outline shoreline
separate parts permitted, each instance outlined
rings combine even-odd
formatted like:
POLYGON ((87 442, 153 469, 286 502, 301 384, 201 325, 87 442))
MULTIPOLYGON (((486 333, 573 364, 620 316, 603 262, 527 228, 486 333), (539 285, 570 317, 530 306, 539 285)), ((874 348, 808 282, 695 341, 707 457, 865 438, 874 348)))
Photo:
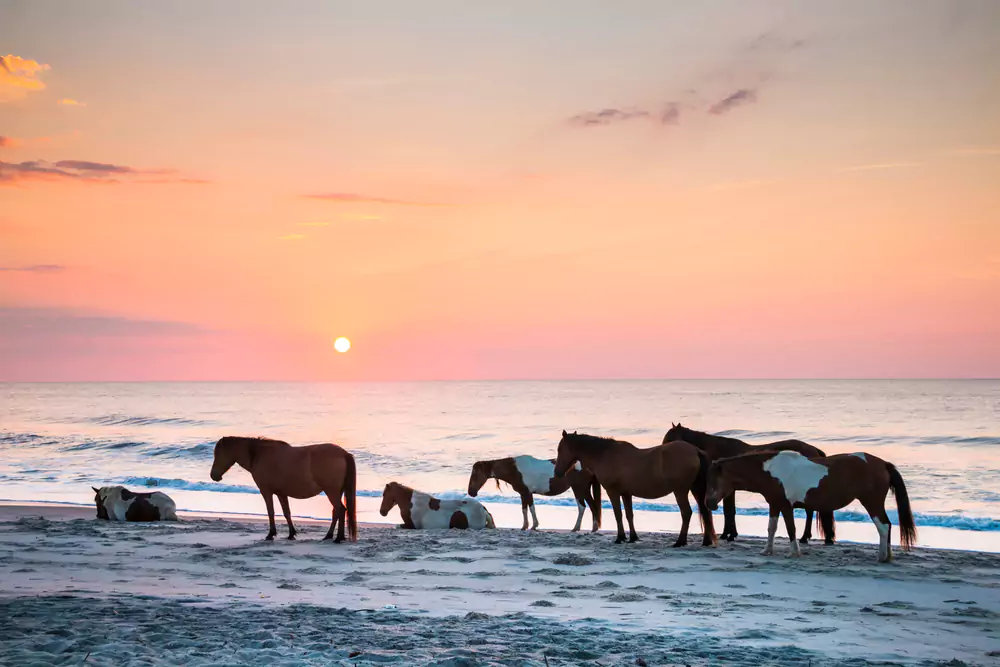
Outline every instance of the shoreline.
POLYGON ((299 520, 299 540, 264 542, 261 532, 264 517, 181 514, 181 522, 121 524, 95 520, 93 509, 73 506, 0 504, 0 613, 17 614, 19 631, 0 638, 0 663, 45 662, 45 649, 64 645, 65 652, 90 647, 90 664, 119 664, 146 654, 141 639, 175 665, 207 652, 223 663, 226 655, 290 664, 539 664, 634 664, 639 656, 650 663, 725 664, 943 664, 954 659, 969 665, 988 665, 1000 649, 1000 555, 919 548, 896 553, 896 563, 878 566, 872 545, 808 546, 800 559, 783 558, 788 541, 777 540, 775 557, 759 556, 764 540, 749 537, 713 548, 669 548, 671 533, 643 533, 639 544, 614 545, 609 535, 550 530, 410 531, 364 523, 358 544, 320 542, 328 522, 299 520), (135 638, 119 615, 145 617, 154 611, 171 625, 148 630, 163 641, 135 638), (93 621, 97 612, 110 635, 103 645, 72 629, 69 620, 93 621), (321 627, 334 638, 306 653, 290 635, 321 627), (200 634, 197 608, 211 608, 223 631, 200 634), (74 635, 53 640, 41 630, 55 617, 74 635), (263 613, 275 618, 264 635, 258 626, 263 613), (510 638, 531 638, 526 645, 511 644, 510 638), (338 630, 326 618, 350 626, 338 630))

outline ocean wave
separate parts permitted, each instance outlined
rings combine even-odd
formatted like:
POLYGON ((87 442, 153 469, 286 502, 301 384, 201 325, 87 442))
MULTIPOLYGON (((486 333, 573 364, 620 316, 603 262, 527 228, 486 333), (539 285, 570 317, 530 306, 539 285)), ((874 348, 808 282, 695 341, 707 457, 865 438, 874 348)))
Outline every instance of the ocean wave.
POLYGON ((55 442, 52 437, 40 435, 32 433, 8 433, 0 434, 0 444, 9 444, 32 448, 51 444, 55 442))
POLYGON ((732 429, 718 432, 715 435, 734 438, 755 440, 762 439, 786 439, 797 434, 787 431, 754 431, 739 429, 732 429))
POLYGON ((143 477, 127 477, 119 479, 114 483, 126 486, 140 486, 150 488, 156 488, 173 489, 189 491, 204 491, 226 493, 247 493, 258 494, 259 490, 255 487, 240 485, 225 484, 213 482, 197 482, 180 479, 172 479, 153 477, 143 477))
POLYGON ((182 418, 178 417, 154 417, 132 416, 120 414, 113 414, 104 416, 89 418, 88 422, 103 425, 122 426, 120 425, 137 426, 169 425, 174 426, 210 426, 216 423, 212 421, 182 418))
POLYGON ((129 449, 141 447, 148 445, 150 443, 142 441, 118 440, 114 441, 96 440, 91 440, 69 446, 63 448, 63 451, 70 452, 96 450, 112 450, 129 449))

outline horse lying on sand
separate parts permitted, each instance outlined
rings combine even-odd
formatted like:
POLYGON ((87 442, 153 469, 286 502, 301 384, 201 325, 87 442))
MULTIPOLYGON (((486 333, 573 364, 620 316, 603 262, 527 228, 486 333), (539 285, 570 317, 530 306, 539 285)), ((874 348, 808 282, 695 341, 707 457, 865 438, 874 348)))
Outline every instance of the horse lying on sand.
POLYGON ((210 476, 217 483, 231 467, 237 463, 251 474, 265 501, 269 520, 269 531, 265 539, 273 540, 277 533, 274 515, 273 495, 277 495, 289 529, 288 539, 294 539, 297 532, 292 523, 288 498, 304 499, 325 493, 333 508, 331 526, 323 540, 330 540, 337 528, 337 544, 345 540, 345 517, 351 542, 357 541, 356 495, 356 465, 353 455, 337 445, 329 443, 294 447, 285 442, 271 439, 226 436, 216 443, 210 476))
POLYGON ((134 493, 122 486, 106 486, 99 489, 94 487, 97 518, 106 520, 136 522, 177 521, 175 502, 163 492, 134 493))
POLYGON ((601 528, 601 486, 592 472, 582 469, 579 462, 562 477, 555 477, 555 460, 545 460, 526 455, 516 457, 481 461, 474 463, 469 481, 468 495, 474 498, 489 479, 495 479, 499 490, 501 481, 507 482, 521 496, 523 521, 522 530, 528 530, 528 512, 530 508, 532 519, 532 530, 537 530, 539 523, 535 512, 533 494, 557 496, 572 488, 578 507, 578 517, 573 532, 580 530, 586 507, 590 506, 593 522, 592 533, 601 528))
POLYGON ((687 442, 677 441, 646 449, 640 449, 627 442, 563 431, 559 444, 555 470, 557 476, 565 475, 576 462, 580 462, 585 468, 592 471, 607 492, 613 507, 618 529, 616 543, 624 543, 625 537, 621 506, 623 502, 630 533, 629 543, 639 541, 633 522, 632 497, 655 499, 673 493, 682 516, 682 528, 674 547, 686 546, 692 512, 688 498, 689 491, 695 496, 704 531, 703 546, 716 544, 713 518, 705 503, 707 473, 710 462, 708 455, 687 442))
MULTIPOLYGON (((663 438, 663 443, 681 440, 688 442, 706 452, 713 461, 757 451, 795 451, 809 458, 825 457, 825 452, 800 440, 790 439, 759 445, 752 445, 739 439, 713 435, 688 428, 679 423, 673 425, 663 438)), ((724 516, 724 527, 720 538, 729 541, 735 540, 738 535, 735 522, 736 506, 734 493, 726 497, 723 502, 724 516)), ((821 517, 820 533, 825 537, 825 544, 830 545, 834 543, 834 519, 832 512, 825 517, 821 517)), ((800 542, 807 545, 812 536, 813 510, 807 510, 805 527, 800 542)))
POLYGON ((480 502, 470 499, 439 499, 395 482, 389 482, 384 489, 379 514, 386 517, 393 507, 398 506, 403 520, 401 527, 412 529, 472 529, 495 528, 493 517, 480 502))
POLYGON ((858 499, 868 512, 879 533, 879 562, 888 562, 892 559, 891 546, 891 524, 885 510, 885 498, 891 488, 896 498, 900 527, 900 541, 903 549, 908 550, 916 541, 916 530, 904 481, 894 465, 870 454, 863 453, 843 454, 811 459, 791 451, 753 453, 719 460, 713 463, 709 471, 707 502, 714 510, 719 501, 737 489, 761 493, 769 504, 770 514, 767 546, 763 555, 771 555, 779 514, 783 516, 791 545, 790 557, 800 556, 799 546, 795 539, 794 507, 808 508, 824 514, 842 508, 858 499))

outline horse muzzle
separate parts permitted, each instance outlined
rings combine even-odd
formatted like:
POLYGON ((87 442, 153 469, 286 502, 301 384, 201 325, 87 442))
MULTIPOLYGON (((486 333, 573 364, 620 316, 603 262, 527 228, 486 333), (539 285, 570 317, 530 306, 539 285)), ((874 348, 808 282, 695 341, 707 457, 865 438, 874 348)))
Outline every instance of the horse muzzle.
POLYGON ((214 471, 213 470, 210 474, 211 479, 215 482, 217 482, 221 481, 222 477, 222 475, 214 471))

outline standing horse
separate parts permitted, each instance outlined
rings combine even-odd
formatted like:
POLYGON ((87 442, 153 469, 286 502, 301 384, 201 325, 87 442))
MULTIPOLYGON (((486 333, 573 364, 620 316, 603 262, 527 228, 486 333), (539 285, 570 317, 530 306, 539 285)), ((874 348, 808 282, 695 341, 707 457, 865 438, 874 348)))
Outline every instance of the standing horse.
POLYGON ((625 537, 621 507, 623 502, 630 533, 629 542, 639 541, 633 522, 632 497, 655 499, 673 493, 682 516, 681 532, 673 547, 686 546, 692 512, 688 498, 689 491, 695 496, 703 526, 703 547, 716 543, 712 514, 705 504, 706 480, 710 459, 706 454, 687 442, 677 441, 642 450, 627 442, 594 436, 563 431, 559 444, 555 468, 555 476, 564 476, 577 461, 593 472, 607 492, 613 508, 617 524, 616 544, 624 543, 625 537))
POLYGON ((779 514, 783 516, 791 545, 790 557, 800 556, 799 546, 795 539, 794 506, 830 513, 858 499, 868 512, 880 535, 879 562, 891 561, 891 524, 885 510, 885 498, 891 488, 896 499, 900 526, 900 539, 903 550, 908 550, 916 541, 916 530, 904 481, 894 465, 870 454, 863 453, 843 454, 811 459, 792 451, 754 453, 718 460, 712 464, 708 477, 707 503, 714 509, 720 500, 736 490, 745 490, 762 494, 769 505, 770 515, 767 546, 763 555, 771 555, 779 514))
POLYGON ((546 460, 527 455, 500 459, 479 461, 473 465, 468 488, 468 495, 474 498, 489 479, 495 479, 499 490, 501 481, 507 482, 520 496, 522 504, 523 523, 522 530, 528 530, 528 510, 530 509, 533 523, 532 530, 537 530, 539 523, 535 512, 533 494, 557 496, 572 488, 578 507, 578 517, 573 532, 580 530, 586 506, 590 506, 593 522, 592 532, 596 532, 601 527, 601 488, 594 474, 581 468, 578 464, 561 477, 555 476, 555 460, 546 460))
POLYGON ((297 532, 292 523, 288 498, 305 499, 325 492, 333 507, 331 527, 323 539, 332 539, 335 528, 340 524, 335 542, 342 542, 345 538, 345 514, 351 541, 357 541, 356 495, 356 465, 353 455, 337 445, 328 443, 294 447, 285 442, 271 439, 226 436, 216 443, 210 476, 217 483, 231 467, 237 463, 251 474, 265 501, 269 520, 269 531, 265 539, 273 540, 277 533, 274 514, 273 496, 277 495, 289 529, 288 539, 294 539, 297 532))
MULTIPOLYGON (((826 455, 823 451, 800 440, 791 439, 760 445, 752 445, 738 439, 714 435, 687 428, 678 423, 673 425, 663 438, 663 443, 681 440, 691 443, 708 454, 712 461, 757 451, 794 451, 810 458, 822 457, 826 455)), ((735 518, 736 511, 735 494, 731 494, 723 500, 724 518, 724 528, 720 538, 731 542, 737 538, 737 532, 735 518)), ((827 545, 834 544, 835 528, 834 518, 832 513, 820 513, 820 529, 827 545)), ((801 540, 801 544, 807 544, 812 535, 813 511, 809 509, 806 513, 806 523, 801 540)))

